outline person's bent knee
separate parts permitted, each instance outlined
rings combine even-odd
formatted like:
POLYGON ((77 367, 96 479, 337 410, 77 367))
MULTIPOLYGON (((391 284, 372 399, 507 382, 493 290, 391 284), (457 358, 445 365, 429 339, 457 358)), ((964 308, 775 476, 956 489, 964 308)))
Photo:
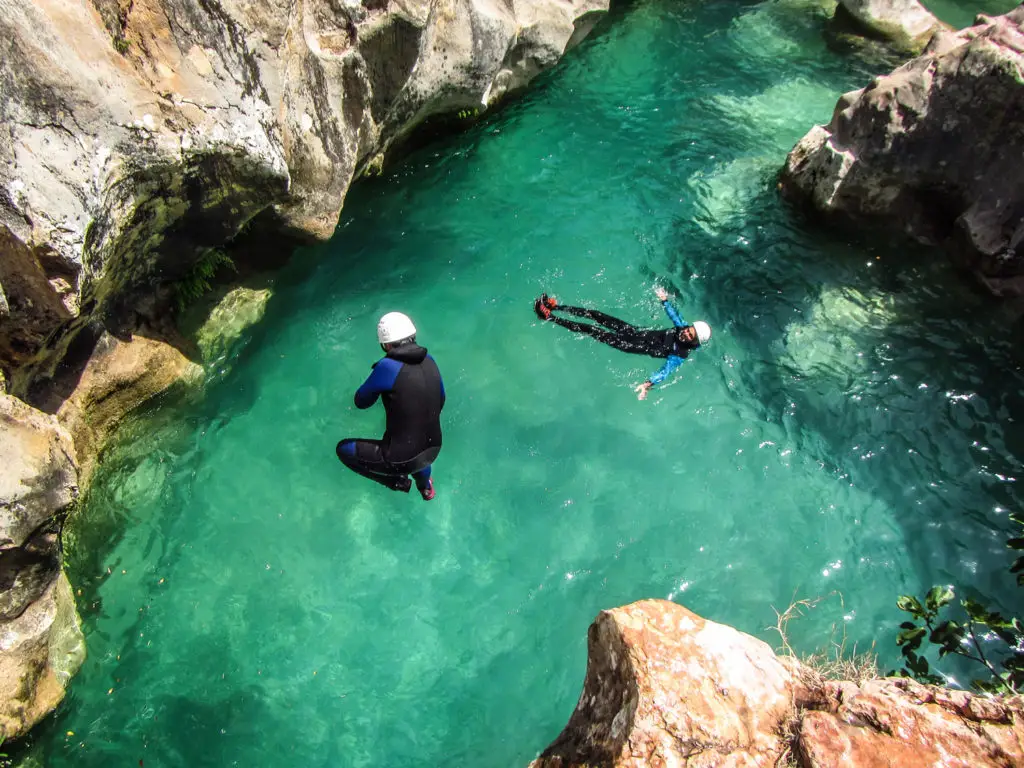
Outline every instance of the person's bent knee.
POLYGON ((341 462, 348 466, 355 462, 356 456, 356 439, 343 439, 336 445, 336 452, 338 457, 341 462))

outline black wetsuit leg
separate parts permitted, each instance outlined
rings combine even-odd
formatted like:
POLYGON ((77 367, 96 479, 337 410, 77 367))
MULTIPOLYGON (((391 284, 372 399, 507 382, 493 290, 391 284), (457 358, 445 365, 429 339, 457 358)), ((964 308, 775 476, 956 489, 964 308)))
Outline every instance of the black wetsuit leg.
POLYGON ((384 457, 382 440, 350 439, 339 441, 336 450, 339 460, 346 466, 355 472, 393 490, 408 490, 410 473, 417 479, 417 487, 425 486, 430 476, 429 468, 439 453, 440 447, 431 447, 406 462, 391 463, 384 457))
POLYGON ((588 319, 594 320, 605 327, 614 331, 630 332, 639 330, 631 324, 609 315, 600 311, 581 307, 559 305, 553 311, 564 311, 575 316, 582 317, 588 319))
POLYGON ((550 320, 560 326, 572 331, 590 336, 616 349, 629 353, 652 354, 652 348, 647 338, 647 333, 627 324, 625 328, 621 328, 615 331, 611 331, 596 325, 566 320, 552 315, 550 320))
POLYGON ((401 490, 408 481, 405 474, 399 472, 384 458, 381 448, 381 441, 365 439, 346 439, 339 442, 336 448, 336 452, 340 461, 351 470, 365 477, 394 490, 401 490))

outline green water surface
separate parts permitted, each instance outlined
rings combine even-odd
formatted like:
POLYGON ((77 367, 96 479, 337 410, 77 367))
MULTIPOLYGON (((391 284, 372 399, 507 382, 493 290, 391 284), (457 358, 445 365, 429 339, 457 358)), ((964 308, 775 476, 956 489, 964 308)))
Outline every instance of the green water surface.
POLYGON ((201 402, 164 402, 104 462, 76 528, 70 571, 79 595, 91 654, 59 712, 34 737, 33 752, 49 766, 523 766, 558 734, 575 706, 586 665, 586 630, 598 611, 643 598, 666 598, 777 644, 767 627, 794 597, 832 596, 790 627, 794 645, 805 653, 841 640, 865 650, 877 638, 883 667, 895 664, 896 597, 943 581, 1012 611, 1005 540, 1008 510, 1018 508, 1020 374, 1012 343, 1014 314, 960 283, 940 255, 887 234, 822 227, 792 211, 777 195, 775 175, 793 144, 815 123, 827 122, 839 94, 868 82, 880 66, 827 46, 823 32, 831 8, 793 0, 752 4, 650 0, 619 10, 515 105, 351 190, 334 240, 300 255, 279 278, 264 321, 214 367, 201 402), (343 469, 333 453, 340 437, 380 435, 382 411, 356 411, 350 398, 379 354, 374 332, 378 315, 392 309, 409 313, 444 374, 448 396, 434 502, 387 491, 343 469), (644 403, 631 390, 659 361, 619 352, 536 319, 530 305, 541 290, 655 328, 668 324, 651 291, 656 283, 673 291, 686 319, 707 319, 715 337, 644 403))

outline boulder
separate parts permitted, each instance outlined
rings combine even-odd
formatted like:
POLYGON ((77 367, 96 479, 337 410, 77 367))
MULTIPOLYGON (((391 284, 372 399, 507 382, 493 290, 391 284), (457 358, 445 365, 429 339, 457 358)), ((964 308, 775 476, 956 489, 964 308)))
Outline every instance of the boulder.
POLYGON ((921 51, 935 33, 948 27, 938 20, 935 16, 916 0, 840 0, 837 10, 841 9, 869 34, 888 41, 900 49, 917 53, 921 51))
POLYGON ((902 678, 826 681, 819 672, 788 655, 779 658, 766 643, 727 626, 709 621, 670 601, 647 600, 600 613, 588 632, 588 662, 583 692, 566 728, 529 768, 552 768, 680 766, 685 768, 798 765, 808 768, 1006 768, 1024 763, 1024 698, 983 696, 921 684, 902 678))
POLYGON ((707 621, 679 605, 661 600, 647 600, 600 613, 588 632, 588 662, 583 691, 566 729, 532 764, 530 768, 564 768, 595 765, 640 768, 650 766, 756 766, 776 764, 788 751, 787 722, 793 717, 795 696, 803 690, 791 661, 779 659, 766 643, 722 624, 707 621))
POLYGON ((128 413, 178 382, 186 385, 200 383, 204 370, 187 357, 180 348, 161 340, 137 334, 123 340, 103 332, 92 351, 88 361, 69 396, 61 403, 56 415, 72 437, 77 455, 81 456, 80 477, 83 486, 87 486, 102 447, 128 413))
POLYGON ((888 223, 925 243, 939 245, 960 265, 970 270, 995 292, 1020 293, 1024 288, 1024 188, 1017 180, 1024 171, 1024 6, 1003 16, 989 19, 956 34, 937 35, 923 55, 839 100, 829 126, 815 126, 791 151, 780 177, 782 191, 820 211, 852 219, 888 223))

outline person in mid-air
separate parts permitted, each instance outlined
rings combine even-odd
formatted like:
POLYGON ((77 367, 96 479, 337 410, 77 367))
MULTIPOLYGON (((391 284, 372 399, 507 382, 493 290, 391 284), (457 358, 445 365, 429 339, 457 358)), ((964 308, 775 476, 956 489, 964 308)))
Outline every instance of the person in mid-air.
POLYGON ((354 400, 357 408, 368 409, 380 398, 386 413, 386 427, 382 440, 348 438, 339 442, 336 451, 341 462, 357 473, 396 491, 409 492, 414 480, 423 500, 433 500, 435 493, 430 468, 441 450, 442 436, 439 417, 445 403, 445 390, 438 367, 425 348, 416 344, 416 330, 410 318, 400 312, 390 312, 379 320, 377 332, 385 357, 374 363, 372 373, 356 392, 354 400))
POLYGON ((652 388, 666 379, 686 360, 690 352, 707 343, 711 337, 711 328, 705 321, 697 321, 692 324, 685 322, 663 288, 656 287, 654 291, 675 327, 665 330, 642 329, 597 310, 558 304, 555 298, 543 294, 535 301, 534 310, 542 320, 549 320, 574 332, 585 334, 622 351, 666 359, 665 364, 647 380, 634 387, 639 399, 644 400, 652 388), (556 316, 553 312, 562 312, 595 321, 598 325, 573 321, 556 316))

